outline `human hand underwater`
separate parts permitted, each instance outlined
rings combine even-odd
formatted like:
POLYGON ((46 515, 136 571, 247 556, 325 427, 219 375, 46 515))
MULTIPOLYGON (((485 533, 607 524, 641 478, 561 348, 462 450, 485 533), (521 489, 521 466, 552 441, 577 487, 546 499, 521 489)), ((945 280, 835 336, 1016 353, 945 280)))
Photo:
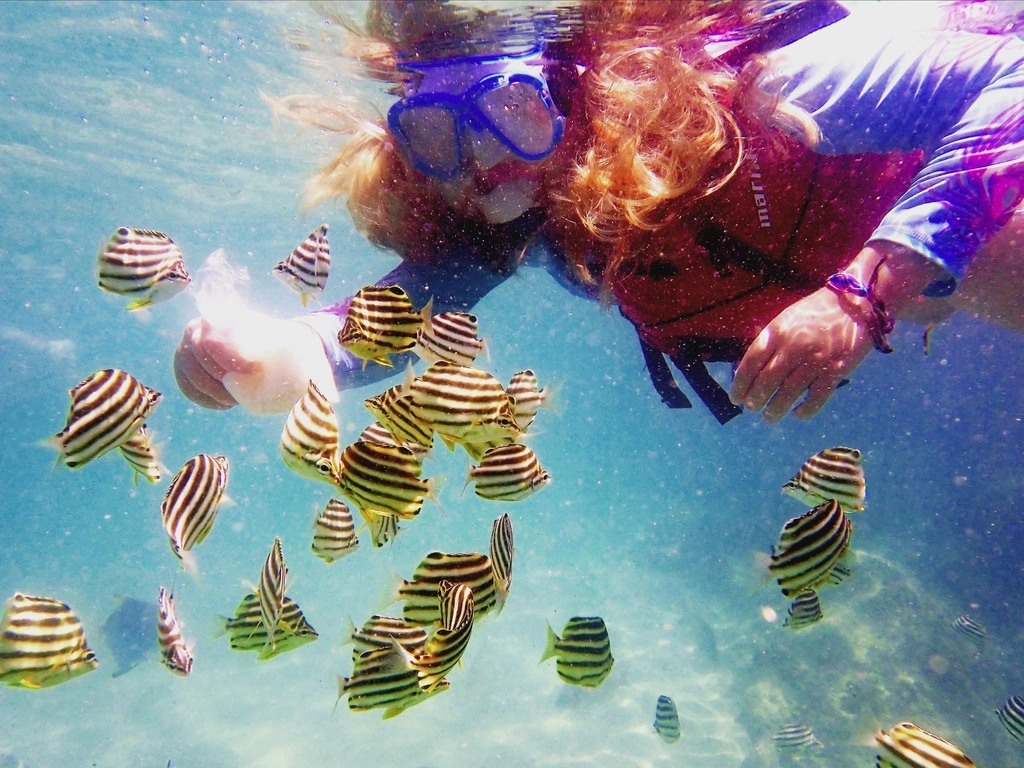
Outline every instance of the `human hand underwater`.
POLYGON ((320 337, 308 326, 295 320, 281 320, 248 311, 229 325, 214 325, 202 318, 196 318, 187 325, 174 356, 174 370, 177 383, 183 394, 197 404, 207 408, 225 410, 239 404, 247 411, 257 414, 285 413, 306 393, 309 380, 313 380, 328 399, 336 401, 339 397, 320 337))

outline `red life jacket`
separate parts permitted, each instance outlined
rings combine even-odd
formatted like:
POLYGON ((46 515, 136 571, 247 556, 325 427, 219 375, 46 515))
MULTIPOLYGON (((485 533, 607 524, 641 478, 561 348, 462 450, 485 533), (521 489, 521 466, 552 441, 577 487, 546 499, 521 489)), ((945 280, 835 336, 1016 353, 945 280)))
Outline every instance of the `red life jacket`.
MULTIPOLYGON (((817 153, 783 136, 784 152, 755 147, 727 185, 692 206, 669 233, 659 237, 659 254, 640 269, 615 278, 610 286, 623 314, 637 326, 650 369, 654 350, 669 356, 723 423, 739 412, 722 393, 707 393, 728 412, 719 414, 704 390, 717 388, 702 363, 716 361, 735 362, 760 331, 785 308, 824 285, 828 277, 851 262, 882 218, 907 188, 924 161, 922 152, 830 156, 817 153)), ((652 377, 664 399, 657 372, 651 368, 652 377)))

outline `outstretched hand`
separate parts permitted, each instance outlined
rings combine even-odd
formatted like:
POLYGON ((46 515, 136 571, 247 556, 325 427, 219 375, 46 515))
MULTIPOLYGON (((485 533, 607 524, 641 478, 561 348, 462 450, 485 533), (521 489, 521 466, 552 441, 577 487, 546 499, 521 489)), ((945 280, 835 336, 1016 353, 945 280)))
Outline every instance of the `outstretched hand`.
POLYGON ((841 380, 849 375, 873 349, 872 336, 859 314, 860 310, 846 298, 827 288, 822 288, 784 310, 763 330, 747 350, 736 370, 730 396, 732 401, 754 411, 764 410, 763 418, 770 423, 776 423, 791 409, 797 418, 809 418, 815 415, 829 399, 841 380), (793 407, 805 392, 806 396, 797 407, 793 407))
POLYGON ((177 383, 183 394, 197 404, 207 408, 225 410, 237 405, 238 401, 228 392, 223 383, 224 375, 229 372, 248 374, 258 373, 260 366, 259 361, 243 358, 229 329, 215 327, 202 318, 196 318, 187 325, 174 355, 174 371, 177 383))

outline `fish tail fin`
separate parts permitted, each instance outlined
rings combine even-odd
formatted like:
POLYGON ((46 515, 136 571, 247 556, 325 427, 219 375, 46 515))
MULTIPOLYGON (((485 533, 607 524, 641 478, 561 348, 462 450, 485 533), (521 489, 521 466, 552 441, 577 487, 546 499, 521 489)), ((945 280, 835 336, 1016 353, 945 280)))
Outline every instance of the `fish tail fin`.
POLYGON ((468 462, 467 477, 465 482, 463 486, 461 495, 464 496, 465 490, 475 480, 474 475, 474 471, 476 467, 470 459, 468 462))
POLYGON ((420 314, 422 324, 425 328, 428 334, 433 335, 432 317, 433 313, 433 298, 432 296, 421 310, 419 314, 420 314))
POLYGON ((479 354, 483 355, 485 360, 490 361, 490 352, 486 337, 480 339, 481 344, 480 351, 479 354))
POLYGON ((393 569, 387 579, 386 579, 378 597, 378 614, 386 608, 396 602, 400 599, 400 589, 406 582, 404 578, 393 569))
POLYGON ((876 735, 882 730, 877 720, 869 710, 865 709, 859 716, 855 728, 852 743, 857 746, 874 747, 877 745, 876 735))
POLYGON ((753 563, 757 574, 756 578, 757 582, 756 587, 758 590, 768 584, 772 579, 772 574, 770 567, 772 560, 771 555, 760 551, 753 552, 753 563))
POLYGON ((230 623, 232 619, 228 617, 217 615, 218 627, 210 637, 211 640, 215 640, 229 633, 230 629, 230 623))
POLYGON ((440 507, 439 496, 441 490, 444 486, 447 478, 443 475, 438 475, 427 480, 427 489, 426 498, 430 499, 434 504, 440 507))
POLYGON ((353 644, 353 637, 357 629, 350 616, 346 616, 343 623, 341 639, 339 645, 342 647, 353 644))
POLYGON ((556 655, 557 651, 555 646, 559 639, 557 635, 552 628, 549 622, 547 622, 547 636, 545 649, 539 663, 542 663, 556 655))
POLYGON ((558 416, 562 416, 562 401, 560 393, 561 386, 557 383, 550 383, 539 391, 540 405, 558 416))
POLYGON ((332 716, 333 716, 342 698, 346 695, 349 678, 340 675, 336 675, 337 697, 333 708, 332 709, 332 716))
POLYGON ((197 562, 194 553, 185 550, 181 550, 177 552, 183 568, 189 575, 195 579, 198 579, 198 571, 197 562))

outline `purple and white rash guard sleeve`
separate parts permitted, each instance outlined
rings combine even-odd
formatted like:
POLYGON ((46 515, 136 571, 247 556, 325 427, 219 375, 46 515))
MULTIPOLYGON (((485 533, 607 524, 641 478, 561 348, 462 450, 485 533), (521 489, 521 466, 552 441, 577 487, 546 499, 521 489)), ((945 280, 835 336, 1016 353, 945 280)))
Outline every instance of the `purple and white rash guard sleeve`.
MULTIPOLYGON (((864 17, 856 13, 772 53, 762 87, 812 115, 822 132, 822 140, 815 150, 825 154, 924 150, 927 160, 908 190, 883 219, 869 240, 892 241, 920 253, 949 272, 948 293, 962 279, 976 251, 1005 225, 1024 195, 1024 41, 1014 36, 920 29, 908 31, 895 21, 887 23, 883 7, 874 16, 864 17)), ((928 294, 939 295, 934 284, 928 294)))

